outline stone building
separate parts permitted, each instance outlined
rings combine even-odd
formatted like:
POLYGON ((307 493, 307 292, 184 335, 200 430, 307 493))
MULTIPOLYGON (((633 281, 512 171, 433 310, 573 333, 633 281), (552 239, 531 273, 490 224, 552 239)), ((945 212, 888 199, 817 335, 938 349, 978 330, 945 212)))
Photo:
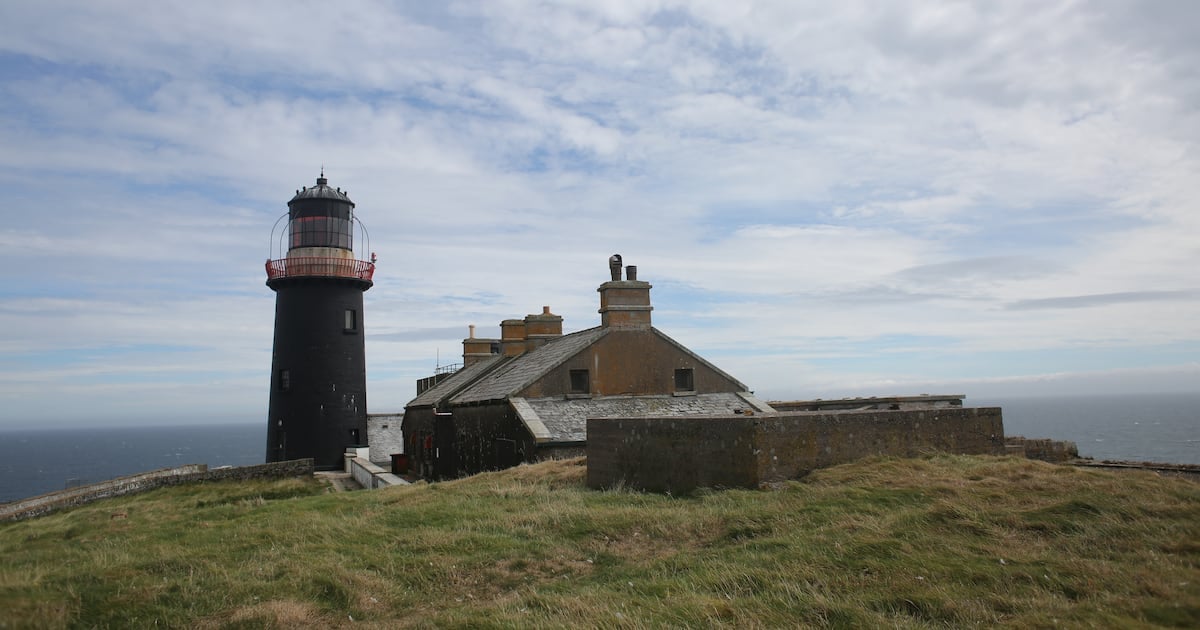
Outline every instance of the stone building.
POLYGON ((563 335, 561 318, 545 306, 542 313, 503 321, 499 340, 470 337, 464 340, 463 368, 451 374, 423 380, 417 397, 405 406, 403 433, 410 472, 425 479, 451 478, 548 458, 578 455, 584 452, 588 417, 694 416, 773 411, 769 405, 755 398, 745 385, 651 325, 650 283, 638 280, 636 267, 628 266, 623 280, 621 256, 610 258, 611 279, 600 285, 600 326, 563 335))

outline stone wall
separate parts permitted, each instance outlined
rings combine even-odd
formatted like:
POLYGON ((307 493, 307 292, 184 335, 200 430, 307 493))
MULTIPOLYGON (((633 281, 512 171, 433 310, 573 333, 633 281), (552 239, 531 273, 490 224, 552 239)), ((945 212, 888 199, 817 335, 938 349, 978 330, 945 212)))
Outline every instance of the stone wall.
POLYGON ((313 460, 309 458, 241 467, 225 467, 209 470, 205 464, 194 464, 142 473, 46 494, 0 505, 0 521, 21 520, 37 517, 59 510, 89 503, 97 500, 143 492, 167 486, 202 481, 215 481, 278 478, 312 475, 314 470, 313 460))
POLYGON ((368 414, 367 421, 367 443, 370 449, 369 458, 371 462, 390 465, 392 453, 405 453, 404 446, 404 437, 402 431, 403 413, 395 413, 393 414, 368 414))
POLYGON ((1104 461, 1098 462, 1085 459, 1069 461, 1070 465, 1083 468, 1094 468, 1113 471, 1151 472, 1158 475, 1178 477, 1195 481, 1200 481, 1200 465, 1145 462, 1120 462, 1104 461))
POLYGON ((588 419, 588 486, 595 488, 622 486, 655 491, 686 492, 699 487, 756 487, 764 483, 800 477, 815 469, 848 462, 869 455, 914 456, 930 452, 1003 455, 1005 451, 1000 408, 947 408, 891 411, 796 412, 756 416, 717 416, 673 418, 610 418, 588 419))
POLYGON ((186 479, 181 481, 222 481, 233 480, 242 481, 260 479, 279 479, 283 478, 311 476, 315 470, 313 458, 300 459, 246 466, 210 469, 193 479, 186 479))
POLYGON ((1077 446, 1074 442, 1045 439, 1026 438, 1022 436, 1008 436, 1006 440, 1006 445, 1010 453, 1032 459, 1054 463, 1064 463, 1079 458, 1077 446))

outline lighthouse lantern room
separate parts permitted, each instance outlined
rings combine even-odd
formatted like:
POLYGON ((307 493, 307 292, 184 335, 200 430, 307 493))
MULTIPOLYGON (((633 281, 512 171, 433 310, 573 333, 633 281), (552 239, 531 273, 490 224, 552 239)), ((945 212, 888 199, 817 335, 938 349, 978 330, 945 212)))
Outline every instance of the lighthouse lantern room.
POLYGON ((266 261, 267 285, 277 294, 266 456, 267 463, 312 457, 317 469, 341 469, 347 447, 365 446, 367 434, 363 293, 373 285, 375 255, 368 261, 358 259, 354 251, 355 226, 366 235, 354 215, 355 205, 343 190, 329 186, 323 171, 313 187, 301 188, 288 203, 287 222, 280 239, 286 243, 286 255, 266 261))

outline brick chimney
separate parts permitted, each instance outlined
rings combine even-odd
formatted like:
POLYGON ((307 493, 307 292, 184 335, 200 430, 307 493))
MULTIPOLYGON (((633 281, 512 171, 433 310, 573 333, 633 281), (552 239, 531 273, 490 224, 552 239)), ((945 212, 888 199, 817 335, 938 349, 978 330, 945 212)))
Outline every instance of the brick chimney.
POLYGON ((553 339, 562 335, 562 317, 551 313, 549 306, 543 306, 542 314, 530 314, 524 318, 526 342, 526 352, 532 351, 553 339))
POLYGON ((612 280, 604 283, 597 289, 600 294, 600 303, 601 325, 605 327, 636 329, 651 328, 651 306, 649 292, 652 287, 649 283, 637 280, 637 267, 632 265, 625 267, 626 279, 621 279, 622 258, 618 253, 609 258, 609 264, 612 280))
POLYGON ((518 356, 525 352, 526 344, 526 329, 525 320, 521 319, 508 319, 501 322, 501 354, 507 357, 518 356))
POLYGON ((475 324, 469 325, 469 337, 463 340, 463 367, 468 367, 482 360, 499 353, 500 341, 496 339, 486 338, 477 338, 475 335, 475 324))

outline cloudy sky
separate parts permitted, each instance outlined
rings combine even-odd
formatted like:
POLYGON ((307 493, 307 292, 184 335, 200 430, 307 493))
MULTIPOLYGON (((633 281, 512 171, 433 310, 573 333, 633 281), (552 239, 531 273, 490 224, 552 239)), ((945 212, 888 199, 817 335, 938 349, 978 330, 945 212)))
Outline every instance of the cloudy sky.
POLYGON ((271 230, 297 188, 313 184, 320 169, 354 200, 379 264, 365 312, 370 412, 398 411, 414 393, 414 380, 457 358, 469 323, 496 337, 500 320, 553 308, 571 332, 598 324, 596 287, 607 278, 607 257, 617 251, 651 283, 655 326, 744 381, 764 399, 945 392, 985 398, 1035 394, 1200 390, 1200 25, 1200 2, 926 2, 530 1, 444 2, 40 2, 0 3, 0 184, 5 190, 0 231, 0 425, 259 419, 267 409, 274 295, 265 285, 264 260, 279 255, 271 230))

